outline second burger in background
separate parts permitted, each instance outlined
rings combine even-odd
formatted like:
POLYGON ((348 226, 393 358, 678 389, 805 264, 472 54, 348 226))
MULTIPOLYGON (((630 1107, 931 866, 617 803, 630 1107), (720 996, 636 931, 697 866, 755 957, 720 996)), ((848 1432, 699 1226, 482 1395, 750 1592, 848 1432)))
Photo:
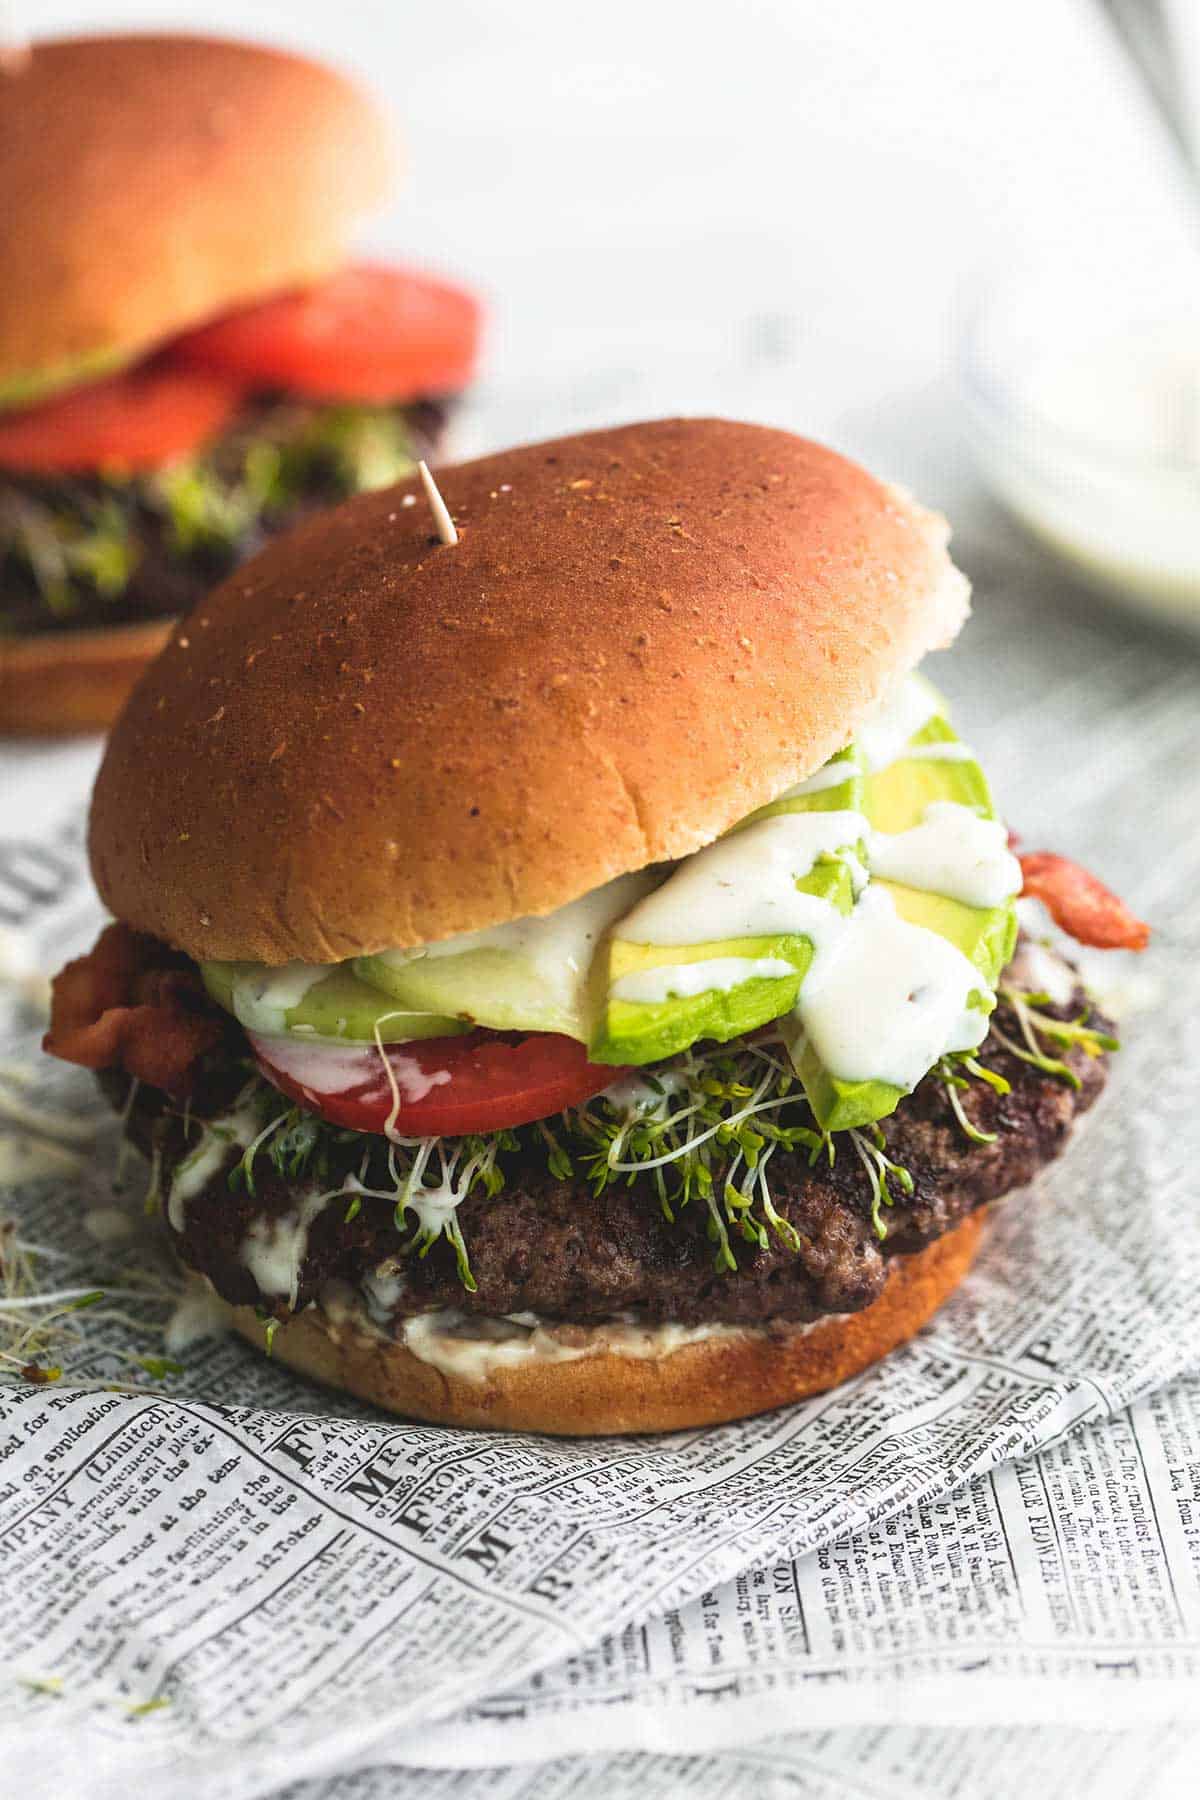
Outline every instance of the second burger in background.
POLYGON ((449 402, 472 378, 482 315, 472 295, 409 268, 348 260, 353 229, 387 197, 393 168, 387 129, 376 104, 335 70, 260 46, 181 36, 118 36, 42 43, 0 79, 0 222, 7 278, 0 291, 0 728, 57 731, 106 724, 176 617, 264 541, 315 507, 392 482, 439 449, 449 402))

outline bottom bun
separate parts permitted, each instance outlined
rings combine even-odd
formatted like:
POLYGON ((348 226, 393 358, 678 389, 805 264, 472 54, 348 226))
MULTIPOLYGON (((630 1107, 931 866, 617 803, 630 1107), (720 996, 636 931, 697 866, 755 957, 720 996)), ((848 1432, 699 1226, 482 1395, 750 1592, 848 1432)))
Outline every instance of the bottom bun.
POLYGON ((169 619, 92 629, 52 631, 0 640, 0 731, 42 735, 62 735, 105 728, 112 723, 141 672, 161 652, 176 622, 169 619))
MULTIPOLYGON (((480 1379, 445 1372, 396 1341, 352 1324, 333 1323, 311 1308, 275 1330, 270 1354, 298 1372, 393 1412, 437 1423, 577 1436, 658 1432, 715 1424, 757 1414, 830 1389, 860 1373, 913 1336, 961 1282, 976 1254, 984 1222, 980 1211, 918 1253, 892 1258, 887 1284, 879 1298, 860 1312, 829 1317, 791 1331, 727 1331, 652 1357, 602 1350, 561 1360, 531 1356, 527 1363, 496 1368, 480 1379)), ((257 1348, 266 1348, 266 1329, 252 1308, 239 1307, 232 1312, 233 1326, 257 1348)))

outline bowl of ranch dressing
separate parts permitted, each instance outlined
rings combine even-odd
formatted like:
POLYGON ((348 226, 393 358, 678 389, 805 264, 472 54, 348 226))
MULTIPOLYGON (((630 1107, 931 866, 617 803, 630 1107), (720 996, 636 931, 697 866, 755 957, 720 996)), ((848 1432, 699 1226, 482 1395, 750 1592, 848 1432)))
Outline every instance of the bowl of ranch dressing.
POLYGON ((1029 271, 992 289, 975 308, 965 337, 961 374, 968 419, 983 471, 994 491, 1020 523, 1089 586, 1200 631, 1200 263, 1130 272, 1076 266, 1029 271))

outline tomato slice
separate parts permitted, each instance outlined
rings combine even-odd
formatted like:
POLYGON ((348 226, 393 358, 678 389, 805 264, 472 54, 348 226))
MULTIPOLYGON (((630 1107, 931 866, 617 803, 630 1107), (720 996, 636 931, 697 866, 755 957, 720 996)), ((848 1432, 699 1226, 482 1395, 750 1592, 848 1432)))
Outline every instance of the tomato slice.
POLYGON ((384 1046, 383 1056, 375 1046, 323 1045, 249 1035, 258 1068, 274 1085, 333 1124, 364 1132, 416 1137, 481 1133, 525 1124, 579 1104, 608 1087, 626 1071, 589 1063, 584 1045, 557 1034, 534 1034, 518 1039, 481 1029, 462 1036, 384 1046))
POLYGON ((30 408, 0 414, 0 467, 27 473, 78 473, 108 467, 136 470, 157 466, 193 449, 216 434, 237 410, 244 396, 244 384, 226 375, 170 366, 156 360, 70 391, 30 408))
POLYGON ((456 391, 467 383, 474 371, 480 336, 481 306, 469 293, 420 272, 377 265, 351 265, 311 288, 291 292, 228 315, 179 338, 171 353, 188 365, 232 375, 256 387, 278 388, 321 397, 376 402, 393 402, 456 391))

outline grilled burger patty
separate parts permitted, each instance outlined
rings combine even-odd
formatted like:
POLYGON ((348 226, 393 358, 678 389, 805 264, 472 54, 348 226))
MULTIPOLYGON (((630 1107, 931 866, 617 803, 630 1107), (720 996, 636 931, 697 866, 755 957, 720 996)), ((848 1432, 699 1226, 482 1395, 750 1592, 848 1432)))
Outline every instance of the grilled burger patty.
MULTIPOLYGON (((463 1288, 450 1246, 441 1239, 422 1257, 397 1258, 406 1233, 397 1231, 389 1203, 367 1199, 348 1224, 345 1203, 330 1201, 311 1223, 299 1269, 297 1307, 316 1301, 331 1282, 358 1291, 385 1264, 387 1304, 397 1317, 445 1307, 489 1317, 524 1312, 581 1324, 622 1316, 650 1322, 763 1324, 772 1320, 800 1322, 866 1307, 882 1292, 890 1255, 917 1250, 951 1229, 976 1208, 1029 1181, 1062 1150, 1075 1118, 1092 1104, 1105 1082, 1108 1059, 1069 1049, 1062 1058, 1080 1080, 1079 1089, 1020 1060, 990 1034, 978 1057, 1012 1084, 1007 1096, 975 1081, 962 1099, 974 1124, 997 1141, 973 1143, 956 1120, 946 1089, 932 1074, 883 1123, 887 1154, 910 1172, 915 1190, 882 1213, 887 1236, 881 1241, 872 1223, 870 1189, 858 1156, 843 1133, 833 1168, 781 1150, 771 1160, 771 1197, 800 1237, 796 1252, 772 1238, 766 1249, 735 1239, 736 1272, 716 1273, 703 1202, 694 1200, 668 1221, 648 1180, 594 1194, 582 1180, 558 1181, 535 1154, 506 1167, 506 1187, 494 1198, 475 1191, 457 1211, 477 1288, 463 1288)), ((248 1232, 261 1236, 297 1209, 298 1191, 263 1160, 256 1167, 253 1195, 227 1179, 240 1154, 232 1149, 225 1165, 187 1203, 183 1231, 171 1234, 182 1262, 206 1276, 224 1299, 287 1315, 280 1296, 261 1294, 243 1257, 248 1232)), ((197 1139, 160 1095, 142 1088, 135 1097, 129 1124, 136 1142, 161 1155, 162 1190, 197 1139)), ((192 1117, 218 1112, 230 1096, 226 1079, 192 1117)), ((1042 1011, 1075 1018, 1088 1007, 1081 989, 1068 1004, 1042 1011)), ((1001 1004, 995 1022, 1010 1039, 1019 1033, 1013 1013, 1001 1004)), ((1104 1031, 1107 1023, 1092 1009, 1088 1021, 1104 1031)), ((380 1282, 372 1287, 377 1318, 380 1282)))

